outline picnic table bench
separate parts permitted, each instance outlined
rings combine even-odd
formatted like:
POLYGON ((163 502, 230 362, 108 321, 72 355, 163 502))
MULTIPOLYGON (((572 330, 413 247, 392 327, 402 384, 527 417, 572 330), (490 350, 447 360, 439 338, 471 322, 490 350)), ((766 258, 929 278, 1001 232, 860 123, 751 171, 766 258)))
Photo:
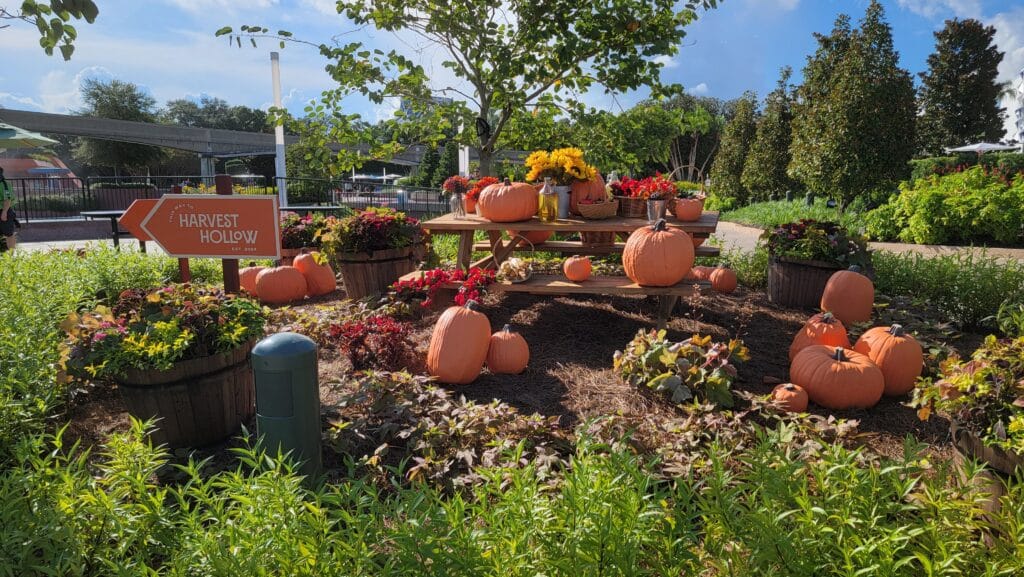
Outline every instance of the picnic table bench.
MULTIPOLYGON (((120 237, 125 236, 133 236, 131 232, 123 230, 119 227, 118 219, 127 211, 124 210, 99 210, 95 211, 84 211, 80 212, 81 216, 89 220, 96 219, 109 219, 111 226, 111 236, 115 249, 119 250, 120 237)), ((140 252, 146 253, 146 241, 139 240, 140 252)))
MULTIPOLYGON (((524 237, 516 236, 508 240, 502 239, 502 231, 512 229, 520 232, 537 231, 551 231, 557 233, 586 232, 615 232, 624 235, 649 224, 646 219, 618 217, 602 220, 563 219, 550 223, 542 222, 535 217, 528 221, 509 223, 495 223, 473 214, 457 220, 452 213, 420 223, 431 234, 458 234, 460 238, 457 260, 459 266, 467 271, 470 267, 496 268, 517 250, 529 249, 524 237), (485 244, 474 244, 474 235, 477 230, 486 232, 489 242, 485 244), (473 250, 490 252, 485 258, 472 262, 473 250)), ((659 296, 658 328, 663 328, 680 297, 685 297, 711 285, 707 281, 684 280, 670 287, 647 287, 638 285, 627 277, 609 276, 595 276, 581 283, 572 282, 559 275, 536 274, 524 282, 495 282, 488 289, 500 292, 521 292, 541 295, 586 294, 604 294, 618 296, 659 296)), ((699 220, 692 222, 669 221, 667 225, 698 236, 711 234, 717 229, 718 212, 704 212, 699 220)), ((605 254, 621 250, 621 244, 588 247, 569 241, 549 241, 539 245, 539 250, 552 250, 555 246, 570 252, 582 253, 588 249, 595 251, 588 254, 605 254)), ((413 272, 403 276, 401 280, 414 280, 421 272, 413 272)), ((717 254, 717 249, 708 248, 702 251, 706 255, 717 254)), ((459 288, 456 284, 442 288, 459 288)))

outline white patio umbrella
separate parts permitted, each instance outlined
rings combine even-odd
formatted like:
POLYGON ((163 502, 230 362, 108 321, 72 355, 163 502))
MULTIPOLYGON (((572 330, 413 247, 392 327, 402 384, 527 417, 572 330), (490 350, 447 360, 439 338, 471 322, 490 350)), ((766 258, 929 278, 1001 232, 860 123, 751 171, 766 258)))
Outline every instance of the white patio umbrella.
POLYGON ((1016 146, 993 143, 981 142, 954 148, 947 148, 945 149, 947 153, 958 152, 973 152, 980 155, 986 152, 999 151, 1004 151, 1017 150, 1016 146))
POLYGON ((0 148, 33 148, 57 143, 58 142, 34 132, 29 131, 4 123, 0 122, 0 148))

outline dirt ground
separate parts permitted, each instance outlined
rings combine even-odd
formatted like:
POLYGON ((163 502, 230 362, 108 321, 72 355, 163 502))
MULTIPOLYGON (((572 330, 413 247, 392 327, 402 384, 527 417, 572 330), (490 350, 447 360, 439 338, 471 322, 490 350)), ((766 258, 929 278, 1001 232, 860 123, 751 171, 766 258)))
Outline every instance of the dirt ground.
MULTIPOLYGON (((495 331, 508 322, 531 343, 530 367, 521 375, 492 375, 486 372, 473 384, 464 386, 445 386, 457 394, 482 402, 501 400, 524 412, 558 417, 562 425, 569 426, 589 417, 612 414, 649 414, 671 409, 656 396, 643 393, 619 380, 611 369, 613 352, 624 347, 640 329, 652 329, 658 303, 655 298, 563 297, 538 297, 520 294, 490 295, 485 300, 485 310, 495 331)), ((740 289, 732 295, 708 294, 680 302, 668 329, 669 339, 682 340, 696 333, 712 335, 716 339, 741 338, 749 348, 751 359, 738 365, 739 378, 735 388, 757 394, 768 394, 775 384, 788 378, 788 348, 793 336, 812 311, 782 309, 768 303, 763 292, 740 289)), ((884 399, 874 409, 834 412, 835 417, 858 420, 861 441, 880 454, 894 457, 902 454, 904 439, 909 435, 928 446, 935 458, 952 458, 948 421, 937 417, 923 423, 905 403, 907 399, 884 399)), ((115 389, 101 386, 80 394, 71 407, 69 435, 87 445, 100 443, 111 433, 128 429, 128 416, 115 389)), ((320 376, 324 420, 330 417, 339 398, 338 384, 348 366, 335 351, 321 351, 320 376)), ((414 338, 425 349, 437 312, 417 320, 414 338)), ((981 336, 964 335, 949 344, 969 353, 981 336)), ((202 453, 215 454, 231 444, 206 448, 202 453)), ((809 412, 827 415, 827 411, 812 405, 809 412)))

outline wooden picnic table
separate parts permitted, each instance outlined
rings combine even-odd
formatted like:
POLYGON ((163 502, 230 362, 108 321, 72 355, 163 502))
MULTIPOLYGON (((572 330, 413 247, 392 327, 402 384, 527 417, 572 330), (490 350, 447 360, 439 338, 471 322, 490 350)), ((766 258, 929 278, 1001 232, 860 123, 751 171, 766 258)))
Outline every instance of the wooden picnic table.
MULTIPOLYGON (((100 210, 96 211, 81 211, 80 215, 88 219, 109 219, 111 226, 111 235, 114 247, 119 251, 119 239, 123 236, 133 236, 131 232, 121 230, 118 223, 118 219, 127 211, 124 210, 100 210)), ((146 242, 140 240, 139 245, 141 253, 146 253, 146 242)))
MULTIPOLYGON (((528 221, 509 223, 495 223, 475 215, 456 220, 452 213, 420 223, 431 234, 446 233, 459 235, 458 266, 467 270, 472 267, 496 268, 516 250, 520 250, 527 243, 520 235, 507 240, 502 240, 502 231, 551 231, 557 233, 586 232, 614 232, 624 236, 641 227, 649 225, 648 219, 616 217, 602 220, 562 219, 552 223, 545 223, 535 217, 528 221), (474 245, 475 231, 486 231, 489 242, 485 245, 474 245), (489 249, 487 257, 472 263, 473 249, 489 249)), ((659 297, 658 327, 663 328, 680 297, 711 286, 707 281, 684 280, 672 287, 646 287, 635 284, 628 277, 596 276, 580 283, 571 282, 560 275, 536 275, 525 282, 496 282, 488 289, 504 292, 523 292, 541 295, 582 294, 638 295, 659 297)), ((707 236, 716 230, 719 216, 718 212, 704 212, 698 221, 686 222, 667 219, 668 226, 681 229, 692 235, 707 236)), ((551 241, 551 248, 560 252, 573 252, 576 248, 587 249, 578 251, 593 254, 603 254, 622 251, 619 242, 608 246, 585 247, 568 241, 551 241)), ((700 247, 697 254, 717 254, 717 249, 700 247)), ((417 271, 403 276, 402 280, 414 279, 422 273, 417 271)), ((537 250, 546 250, 546 244, 542 242, 537 250)), ((454 285, 445 288, 458 288, 454 285)))

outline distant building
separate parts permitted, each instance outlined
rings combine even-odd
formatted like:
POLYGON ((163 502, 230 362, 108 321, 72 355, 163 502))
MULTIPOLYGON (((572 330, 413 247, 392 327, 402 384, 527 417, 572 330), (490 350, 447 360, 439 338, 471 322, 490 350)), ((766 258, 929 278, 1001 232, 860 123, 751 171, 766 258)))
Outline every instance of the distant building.
MULTIPOLYGON (((405 98, 401 98, 400 109, 407 118, 415 116, 418 114, 414 109, 413 102, 405 98)), ((432 97, 431 100, 434 105, 442 106, 451 104, 455 101, 451 98, 445 97, 432 97)))

